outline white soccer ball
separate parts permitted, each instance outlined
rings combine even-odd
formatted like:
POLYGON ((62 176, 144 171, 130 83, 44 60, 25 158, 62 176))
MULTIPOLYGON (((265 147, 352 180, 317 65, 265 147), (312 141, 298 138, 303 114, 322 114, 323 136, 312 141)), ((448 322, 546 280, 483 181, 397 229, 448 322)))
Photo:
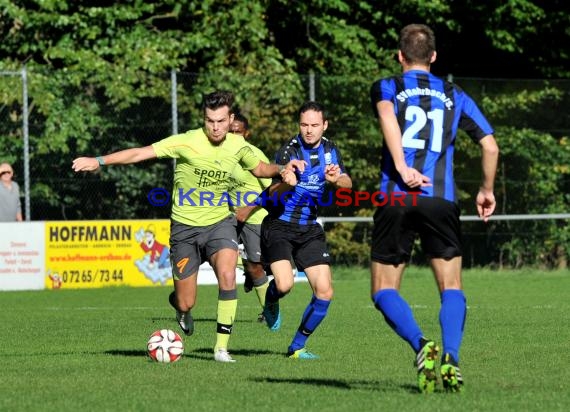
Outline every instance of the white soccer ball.
POLYGON ((164 363, 172 363, 178 361, 181 357, 184 351, 183 342, 180 336, 174 331, 167 329, 162 329, 154 332, 148 340, 147 345, 148 354, 151 359, 157 362, 164 363))

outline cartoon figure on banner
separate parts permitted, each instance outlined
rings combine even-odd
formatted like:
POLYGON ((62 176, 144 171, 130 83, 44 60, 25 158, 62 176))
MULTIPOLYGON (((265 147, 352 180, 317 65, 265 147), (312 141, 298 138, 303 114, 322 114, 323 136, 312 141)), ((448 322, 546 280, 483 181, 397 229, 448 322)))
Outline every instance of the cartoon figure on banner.
POLYGON ((170 248, 156 240, 156 229, 151 223, 146 229, 140 228, 135 234, 135 238, 141 248, 145 253, 142 259, 135 260, 135 264, 139 270, 149 279, 154 283, 159 282, 164 285, 171 277, 170 254, 170 248))
POLYGON ((49 279, 52 281, 52 289, 60 289, 62 285, 62 279, 60 275, 56 272, 57 273, 52 273, 51 270, 48 270, 47 274, 49 279))

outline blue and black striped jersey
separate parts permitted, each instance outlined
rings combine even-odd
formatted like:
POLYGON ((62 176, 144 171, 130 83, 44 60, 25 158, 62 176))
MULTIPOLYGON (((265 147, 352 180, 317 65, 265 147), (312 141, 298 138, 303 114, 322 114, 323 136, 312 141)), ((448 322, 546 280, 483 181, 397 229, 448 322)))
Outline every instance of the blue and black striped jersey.
MULTIPOLYGON (((378 117, 376 106, 378 102, 386 100, 392 102, 402 135, 402 144, 406 163, 431 179, 432 187, 421 188, 421 196, 438 197, 457 203, 457 196, 453 172, 453 158, 455 141, 458 129, 463 129, 475 143, 487 135, 493 134, 493 129, 472 98, 456 85, 433 75, 426 71, 412 70, 400 75, 378 80, 371 86, 371 101, 374 112, 378 117)), ((403 182, 395 168, 393 160, 385 143, 382 150, 380 190, 384 193, 399 191, 405 192, 410 190, 403 182)))
POLYGON ((284 165, 294 159, 304 160, 307 164, 302 174, 297 173, 298 184, 292 188, 290 193, 280 197, 279 204, 269 210, 270 216, 289 222, 305 225, 316 223, 318 206, 322 201, 326 183, 325 174, 325 166, 329 164, 339 165, 342 173, 346 173, 339 150, 331 140, 322 137, 321 144, 316 148, 307 148, 299 134, 291 139, 276 152, 276 164, 284 165))

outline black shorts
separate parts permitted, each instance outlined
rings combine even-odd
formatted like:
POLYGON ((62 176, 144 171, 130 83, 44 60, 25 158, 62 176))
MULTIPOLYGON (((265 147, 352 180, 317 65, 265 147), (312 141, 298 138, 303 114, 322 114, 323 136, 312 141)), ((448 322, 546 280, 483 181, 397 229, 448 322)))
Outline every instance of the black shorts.
POLYGON ((231 215, 221 221, 211 225, 201 227, 191 226, 171 220, 170 247, 172 270, 172 275, 175 280, 181 280, 186 278, 197 272, 200 265, 206 261, 211 255, 222 249, 228 248, 237 250, 238 248, 236 228, 237 224, 235 217, 231 215))
POLYGON ((441 258, 448 259, 462 255, 461 241, 460 212, 458 204, 439 198, 434 198, 422 196, 407 196, 404 200, 404 205, 395 204, 378 207, 374 215, 374 225, 372 237, 371 259, 377 262, 389 264, 399 264, 409 261, 416 234, 420 238, 422 249, 428 258, 441 258))
POLYGON ((263 222, 261 230, 262 250, 262 255, 263 263, 267 265, 280 260, 290 260, 292 257, 297 269, 302 271, 306 268, 322 264, 330 264, 330 257, 327 248, 324 230, 320 224, 301 225, 287 222, 277 219, 266 217, 263 222))

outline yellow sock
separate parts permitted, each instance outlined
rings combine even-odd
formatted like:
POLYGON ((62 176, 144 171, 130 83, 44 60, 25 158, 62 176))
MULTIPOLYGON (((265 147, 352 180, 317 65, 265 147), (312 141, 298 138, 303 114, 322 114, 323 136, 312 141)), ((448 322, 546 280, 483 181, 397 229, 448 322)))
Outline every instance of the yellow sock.
POLYGON ((263 285, 257 286, 254 287, 259 301, 262 308, 265 306, 265 302, 266 292, 269 285, 269 280, 267 280, 263 285))
POLYGON ((217 322, 216 344, 214 350, 215 351, 221 348, 227 349, 230 336, 237 309, 237 299, 226 300, 222 300, 218 299, 217 322))

